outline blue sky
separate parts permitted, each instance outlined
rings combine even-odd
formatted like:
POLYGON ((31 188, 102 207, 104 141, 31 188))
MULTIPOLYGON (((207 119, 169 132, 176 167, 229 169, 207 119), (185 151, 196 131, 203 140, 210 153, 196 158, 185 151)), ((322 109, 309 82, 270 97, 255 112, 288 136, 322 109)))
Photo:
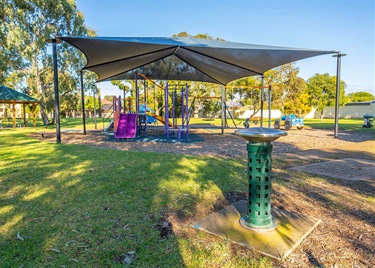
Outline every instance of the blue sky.
MULTIPOLYGON (((169 37, 180 32, 185 31, 191 34, 204 33, 230 41, 247 43, 327 50, 338 50, 348 55, 342 59, 341 79, 347 83, 347 93, 358 91, 367 91, 374 94, 374 11, 374 0, 257 0, 162 0, 76 0, 77 8, 84 13, 86 25, 96 30, 99 36, 154 37, 169 37)), ((336 58, 326 55, 295 62, 300 69, 300 76, 306 80, 317 73, 328 73, 336 76, 336 58)), ((107 83, 100 83, 105 95, 112 87, 107 83)))

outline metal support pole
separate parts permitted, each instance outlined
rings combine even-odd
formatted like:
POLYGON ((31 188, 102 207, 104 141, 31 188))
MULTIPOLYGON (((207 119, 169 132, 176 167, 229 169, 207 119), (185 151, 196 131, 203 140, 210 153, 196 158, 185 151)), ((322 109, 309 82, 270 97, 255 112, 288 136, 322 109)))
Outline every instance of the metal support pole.
POLYGON ((176 119, 176 115, 175 111, 176 107, 176 99, 177 95, 176 88, 175 88, 172 94, 172 127, 174 128, 177 124, 176 119))
POLYGON ((338 138, 338 121, 339 113, 340 87, 340 82, 341 64, 341 58, 342 56, 346 56, 346 54, 341 54, 339 51, 337 55, 333 55, 333 57, 337 57, 337 66, 336 85, 336 93, 335 112, 335 117, 334 134, 334 138, 338 138))
POLYGON ((165 103, 164 108, 165 109, 164 116, 165 120, 164 124, 165 130, 165 134, 168 141, 169 139, 169 118, 168 95, 168 82, 166 82, 166 84, 164 92, 164 99, 165 103))
POLYGON ((268 111, 269 111, 268 118, 268 128, 271 128, 271 115, 272 109, 271 107, 272 103, 271 105, 272 95, 272 88, 270 84, 269 89, 268 107, 269 108, 268 111))
POLYGON ((184 122, 185 124, 184 119, 185 114, 184 111, 185 113, 184 102, 184 91, 182 87, 181 92, 181 113, 182 123, 181 127, 184 128, 184 122))
POLYGON ((99 114, 98 113, 99 118, 100 118, 104 117, 102 115, 103 109, 102 111, 101 98, 101 93, 100 84, 99 81, 97 85, 98 93, 98 100, 99 114))
POLYGON ((156 113, 156 83, 154 86, 154 97, 153 95, 154 99, 154 108, 153 106, 154 110, 154 113, 156 113))
POLYGON ((57 58, 57 54, 56 45, 57 42, 55 38, 52 39, 53 57, 54 77, 54 90, 55 100, 54 105, 55 111, 56 131, 56 141, 57 143, 61 143, 61 139, 60 120, 59 101, 59 97, 58 80, 57 58))
POLYGON ((189 94, 188 88, 188 84, 186 83, 185 91, 186 97, 186 106, 185 104, 186 110, 186 139, 188 139, 189 122, 189 114, 188 99, 188 92, 189 94))
POLYGON ((96 97, 95 90, 94 88, 93 93, 94 109, 94 121, 95 129, 97 129, 97 125, 96 110, 96 97))
POLYGON ((144 118, 145 122, 144 131, 147 132, 147 82, 145 78, 144 83, 144 118))
POLYGON ((227 94, 226 87, 224 87, 224 114, 225 124, 225 128, 229 127, 228 123, 227 122, 227 106, 226 102, 227 102, 226 96, 227 94))
POLYGON ((81 90, 81 96, 82 108, 82 112, 83 128, 83 134, 86 135, 86 124, 85 107, 84 91, 83 76, 83 72, 81 69, 80 74, 81 90))
MULTIPOLYGON (((125 87, 125 85, 123 89, 124 93, 123 96, 124 96, 122 101, 124 102, 124 114, 126 114, 126 98, 125 87)), ((130 114, 130 111, 129 112, 130 114)))
POLYGON ((261 111, 260 118, 260 127, 263 127, 263 108, 264 102, 263 104, 264 94, 264 77, 262 74, 262 82, 261 91, 260 110, 261 111))
POLYGON ((224 134, 224 124, 225 124, 224 120, 225 116, 224 117, 225 109, 224 97, 225 91, 223 84, 221 87, 221 109, 222 107, 221 112, 221 134, 224 134))
POLYGON ((136 111, 135 109, 136 117, 136 132, 138 135, 140 131, 139 116, 139 95, 138 80, 138 76, 136 71, 135 73, 135 82, 136 92, 135 96, 136 100, 136 111))

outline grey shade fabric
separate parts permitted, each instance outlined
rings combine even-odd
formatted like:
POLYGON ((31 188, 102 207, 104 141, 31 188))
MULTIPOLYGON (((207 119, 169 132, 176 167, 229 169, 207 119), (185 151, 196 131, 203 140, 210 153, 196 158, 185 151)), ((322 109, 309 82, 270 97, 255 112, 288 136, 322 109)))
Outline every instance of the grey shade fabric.
POLYGON ((181 80, 211 82, 225 85, 229 82, 244 77, 262 74, 266 71, 278 66, 291 62, 320 55, 339 53, 335 51, 329 51, 269 46, 200 39, 190 38, 159 38, 143 37, 139 38, 133 37, 79 37, 61 36, 56 38, 67 42, 78 48, 86 55, 87 65, 83 68, 97 73, 100 81, 133 79, 136 71, 141 72, 151 79, 162 80, 181 80))

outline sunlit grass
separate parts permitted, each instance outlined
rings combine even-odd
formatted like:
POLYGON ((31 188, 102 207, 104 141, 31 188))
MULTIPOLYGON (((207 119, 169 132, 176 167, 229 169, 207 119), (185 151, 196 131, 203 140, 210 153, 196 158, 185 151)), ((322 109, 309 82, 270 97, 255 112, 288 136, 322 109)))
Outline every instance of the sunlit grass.
MULTIPOLYGON (((272 267, 269 258, 253 258, 247 248, 235 246, 230 242, 190 228, 189 221, 198 220, 216 210, 218 203, 223 204, 227 191, 244 192, 247 186, 243 175, 246 159, 224 159, 212 157, 197 157, 182 155, 117 151, 86 146, 49 143, 30 138, 27 134, 45 131, 55 132, 55 126, 39 126, 35 128, 0 129, 0 267, 63 267, 123 267, 128 264, 140 267, 272 267), (180 224, 173 226, 174 234, 167 239, 162 238, 156 226, 169 218, 180 224)), ((330 203, 322 203, 334 211, 344 211, 348 203, 359 205, 364 201, 368 203, 364 212, 371 213, 374 202, 373 195, 355 192, 350 184, 345 188, 334 185, 329 180, 284 170, 289 163, 278 159, 273 162, 278 175, 274 182, 275 190, 284 193, 283 201, 287 202, 290 191, 309 191, 330 203), (339 189, 344 195, 337 195, 339 189)), ((340 128, 347 130, 375 131, 375 128, 361 130, 362 120, 340 120, 340 128)), ((62 130, 70 129, 82 130, 82 119, 61 119, 62 130)), ((333 119, 324 119, 323 124, 318 120, 306 120, 306 125, 320 129, 333 128, 333 119)), ((211 123, 220 126, 221 120, 192 119, 192 123, 211 123)), ((94 129, 93 121, 89 118, 87 130, 94 129)))
POLYGON ((166 239, 162 238, 156 226, 172 216, 178 222, 178 215, 198 220, 197 213, 212 213, 218 200, 225 200, 224 193, 230 191, 242 191, 247 185, 241 176, 243 169, 243 161, 206 157, 197 157, 168 154, 117 151, 86 146, 48 143, 28 137, 27 134, 35 132, 35 128, 0 129, 0 253, 1 267, 41 267, 48 266, 59 267, 63 266, 76 267, 123 267, 129 263, 137 267, 205 267, 209 266, 238 267, 264 265, 268 268, 271 264, 270 259, 259 259, 233 253, 229 242, 196 231, 187 224, 173 227, 175 234, 166 239))
MULTIPOLYGON (((339 119, 338 122, 339 126, 339 130, 352 131, 360 131, 374 133, 375 135, 375 127, 369 128, 363 128, 364 120, 362 119, 339 119)), ((330 118, 324 118, 323 120, 317 119, 305 119, 304 122, 305 125, 316 129, 328 129, 333 130, 335 122, 334 119, 330 118)))

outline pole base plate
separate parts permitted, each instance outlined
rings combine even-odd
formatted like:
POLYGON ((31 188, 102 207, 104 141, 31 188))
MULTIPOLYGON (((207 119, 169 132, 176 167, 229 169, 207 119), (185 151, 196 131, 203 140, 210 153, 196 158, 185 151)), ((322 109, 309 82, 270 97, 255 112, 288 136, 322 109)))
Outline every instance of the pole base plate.
POLYGON ((262 226, 258 226, 247 222, 246 220, 247 216, 244 216, 240 218, 240 224, 244 227, 248 229, 261 232, 265 232, 273 230, 277 227, 277 225, 276 221, 272 218, 272 221, 270 225, 262 226))

